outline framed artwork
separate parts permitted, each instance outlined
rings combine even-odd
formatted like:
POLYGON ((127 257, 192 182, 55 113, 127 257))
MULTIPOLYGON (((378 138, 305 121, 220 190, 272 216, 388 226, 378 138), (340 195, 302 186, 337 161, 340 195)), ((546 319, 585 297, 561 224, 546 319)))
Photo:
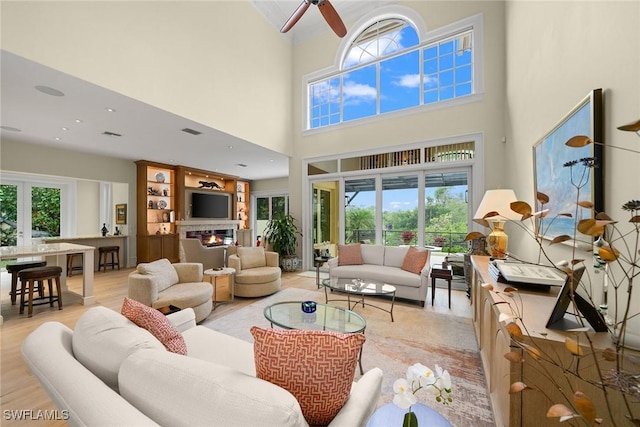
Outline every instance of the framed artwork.
MULTIPOLYGON (((534 194, 540 192, 549 196, 549 202, 543 206, 550 212, 542 221, 536 233, 544 239, 550 239, 565 234, 573 237, 576 224, 579 220, 593 217, 593 210, 584 208, 576 209, 578 190, 574 184, 578 179, 586 179, 584 186, 580 188, 580 201, 591 200, 597 212, 604 211, 603 177, 604 163, 602 145, 590 144, 581 148, 574 148, 564 145, 571 138, 578 135, 585 135, 600 143, 604 142, 602 89, 594 89, 533 146, 534 174, 534 194), (595 158, 595 167, 589 169, 586 175, 582 178, 582 166, 564 167, 566 163, 590 157, 595 158), (557 215, 571 212, 571 217, 557 215)), ((536 201, 536 212, 543 208, 540 203, 536 201)))
POLYGON ((116 224, 126 224, 127 216, 127 204, 117 204, 115 208, 116 208, 116 224))

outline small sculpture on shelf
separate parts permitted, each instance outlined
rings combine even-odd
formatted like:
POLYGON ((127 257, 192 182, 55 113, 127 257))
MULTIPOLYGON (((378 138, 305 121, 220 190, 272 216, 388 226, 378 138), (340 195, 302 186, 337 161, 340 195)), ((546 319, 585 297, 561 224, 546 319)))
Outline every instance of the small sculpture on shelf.
POLYGON ((161 195, 160 194, 160 191, 152 187, 148 187, 148 195, 157 196, 161 195))
POLYGON ((103 228, 102 226, 101 233, 104 238, 107 234, 108 232, 107 226, 106 228, 106 223, 103 223, 103 228))
POLYGON ((221 188, 216 182, 213 182, 199 181, 200 187, 198 188, 208 188, 222 190, 222 186, 221 188))

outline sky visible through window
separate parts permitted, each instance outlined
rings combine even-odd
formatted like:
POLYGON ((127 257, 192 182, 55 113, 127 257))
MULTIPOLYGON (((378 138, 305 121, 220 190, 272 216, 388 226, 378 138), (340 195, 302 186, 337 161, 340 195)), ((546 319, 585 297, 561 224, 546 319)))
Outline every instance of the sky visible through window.
MULTIPOLYGON (((412 210, 418 206, 418 201, 415 187, 401 190, 393 190, 393 197, 383 201, 382 212, 393 212, 405 210, 412 210)), ((375 206, 375 191, 366 191, 360 193, 351 205, 353 207, 366 208, 371 206, 375 206)), ((463 197, 467 189, 467 185, 458 185, 448 187, 451 195, 454 197, 463 197)), ((435 199, 436 186, 431 188, 425 188, 425 199, 435 199)), ((354 193, 348 194, 347 197, 354 193)))
POLYGON ((420 46, 418 35, 413 27, 396 19, 376 23, 380 28, 377 34, 373 25, 361 33, 351 46, 345 57, 342 74, 309 84, 309 125, 311 129, 438 102, 472 94, 473 90, 472 35, 471 29, 438 41, 420 46))

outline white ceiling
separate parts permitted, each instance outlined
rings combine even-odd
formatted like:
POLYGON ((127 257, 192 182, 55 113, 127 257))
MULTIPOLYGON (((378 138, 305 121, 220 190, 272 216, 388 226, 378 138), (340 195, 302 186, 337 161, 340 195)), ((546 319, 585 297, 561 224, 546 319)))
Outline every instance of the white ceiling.
MULTIPOLYGON (((4 51, 1 51, 0 62, 1 97, 0 122, 2 138, 133 160, 142 159, 209 170, 253 180, 288 176, 288 157, 216 130, 191 121, 4 51), (35 86, 46 86, 62 92, 65 96, 54 96, 37 91, 35 86), (202 132, 198 137, 182 131, 185 127, 202 132), (103 135, 104 131, 123 135, 119 137, 103 135), (109 112, 106 108, 113 108, 116 112, 109 112)), ((316 6, 312 5, 290 32, 282 35, 294 44, 323 32, 331 31, 316 6)), ((300 0, 249 0, 254 6, 278 31, 300 4, 300 0)), ((375 8, 396 1, 374 0, 332 0, 332 4, 347 26, 375 8)))

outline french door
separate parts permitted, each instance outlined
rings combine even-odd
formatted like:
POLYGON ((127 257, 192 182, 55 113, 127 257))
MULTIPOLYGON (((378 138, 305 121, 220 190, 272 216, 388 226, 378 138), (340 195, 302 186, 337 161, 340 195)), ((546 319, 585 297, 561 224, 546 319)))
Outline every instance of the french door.
POLYGON ((15 246, 28 245, 32 243, 32 239, 39 238, 60 236, 63 229, 68 226, 63 219, 65 185, 36 182, 15 181, 3 179, 0 189, 0 240, 1 246, 15 246))

